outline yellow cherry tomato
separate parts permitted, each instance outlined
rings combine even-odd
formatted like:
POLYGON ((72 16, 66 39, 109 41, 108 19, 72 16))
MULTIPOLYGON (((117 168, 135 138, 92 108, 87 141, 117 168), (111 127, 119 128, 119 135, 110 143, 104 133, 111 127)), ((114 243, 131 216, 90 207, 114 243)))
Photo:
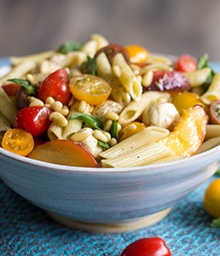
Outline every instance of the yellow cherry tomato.
POLYGON ((220 217, 220 178, 216 178, 215 180, 211 181, 211 182, 207 188, 204 195, 204 201, 203 199, 204 205, 204 207, 208 214, 215 218, 216 218, 220 217))
POLYGON ((141 46, 137 45, 129 45, 125 47, 127 50, 129 54, 130 58, 130 62, 135 63, 141 63, 146 62, 149 57, 149 53, 148 50, 141 46))
POLYGON ((120 132, 119 137, 119 141, 121 141, 140 131, 144 129, 145 128, 147 127, 142 123, 140 122, 132 122, 124 126, 120 132))
POLYGON ((86 74, 82 75, 77 75, 72 77, 69 84, 71 92, 76 99, 81 101, 85 101, 90 104, 92 105, 96 105, 100 104, 108 98, 110 94, 112 89, 110 85, 103 79, 93 75, 86 74))
POLYGON ((25 130, 16 128, 14 128, 6 131, 2 139, 2 148, 4 148, 4 149, 22 156, 26 156, 33 150, 34 146, 34 141, 33 137, 30 133, 25 130))
POLYGON ((202 105, 207 113, 207 107, 201 100, 198 94, 186 91, 179 93, 173 97, 172 102, 175 106, 181 115, 183 115, 182 114, 184 110, 194 106, 198 104, 202 105))

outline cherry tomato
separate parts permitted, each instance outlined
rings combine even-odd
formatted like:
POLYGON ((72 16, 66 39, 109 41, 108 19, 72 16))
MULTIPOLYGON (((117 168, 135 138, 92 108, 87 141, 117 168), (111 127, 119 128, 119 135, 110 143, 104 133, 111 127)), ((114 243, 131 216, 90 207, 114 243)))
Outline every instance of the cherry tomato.
POLYGON ((137 45, 129 45, 125 47, 129 54, 130 58, 130 62, 135 63, 142 63, 146 62, 149 56, 149 52, 144 47, 137 45))
POLYGON ((48 97, 53 97, 56 101, 60 101, 61 102, 65 105, 67 105, 69 101, 71 96, 70 91, 68 84, 68 75, 66 70, 62 68, 61 68, 52 73, 44 80, 39 88, 38 93, 38 98, 43 101, 45 102, 48 97))
POLYGON ((33 150, 34 146, 34 140, 32 135, 28 132, 22 129, 12 128, 14 129, 7 130, 4 135, 2 139, 2 148, 3 148, 13 153, 20 154, 18 155, 26 156, 33 150))
POLYGON ((16 96, 20 88, 20 85, 15 83, 8 83, 10 84, 6 84, 2 85, 2 87, 9 97, 10 96, 16 96))
POLYGON ((111 92, 111 86, 103 79, 99 77, 91 75, 85 74, 83 75, 79 75, 73 76, 69 83, 70 89, 72 93, 75 98, 81 101, 85 101, 90 104, 95 105, 101 104, 104 101, 108 98, 111 92))
POLYGON ((104 52, 106 55, 110 63, 112 63, 112 61, 114 57, 117 53, 121 53, 123 54, 125 59, 127 62, 128 64, 130 61, 130 57, 128 52, 126 48, 122 46, 115 44, 110 44, 102 48, 97 51, 94 57, 94 59, 96 59, 100 53, 104 52))
POLYGON ((197 60, 192 56, 188 54, 186 54, 179 56, 179 58, 177 60, 176 66, 176 70, 180 71, 181 72, 191 72, 196 70, 197 66, 197 60))
POLYGON ((205 210, 206 210, 209 215, 215 218, 216 218, 220 217, 220 203, 219 205, 220 199, 220 178, 217 178, 212 181, 211 182, 206 189, 203 200, 205 210))
POLYGON ((53 140, 48 142, 47 142, 40 145, 34 148, 30 154, 29 153, 28 157, 33 159, 51 163, 72 166, 93 167, 97 167, 97 162, 94 156, 84 147, 82 145, 70 140, 53 140))
POLYGON ((215 124, 220 124, 220 100, 216 100, 212 102, 210 106, 210 123, 215 124))
POLYGON ((42 134, 46 131, 51 123, 49 119, 49 114, 51 113, 51 109, 47 107, 37 106, 29 106, 18 111, 18 112, 15 118, 15 127, 17 128, 24 129, 29 132, 34 136, 38 136, 42 134))
POLYGON ((121 256, 170 256, 172 255, 164 240, 159 237, 151 237, 147 238, 144 238, 137 240, 126 247, 122 253, 121 256))

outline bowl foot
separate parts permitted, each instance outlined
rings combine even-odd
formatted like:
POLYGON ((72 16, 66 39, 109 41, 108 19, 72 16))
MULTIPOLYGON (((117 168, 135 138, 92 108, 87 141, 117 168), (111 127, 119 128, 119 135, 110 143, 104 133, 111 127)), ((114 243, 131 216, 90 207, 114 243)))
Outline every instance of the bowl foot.
POLYGON ((101 223, 85 222, 72 219, 61 216, 58 215, 50 212, 47 212, 48 216, 52 218, 55 221, 65 226, 76 229, 88 232, 95 233, 120 233, 132 231, 150 226, 160 221, 169 214, 171 208, 168 208, 164 210, 153 214, 138 218, 128 220, 116 221, 109 223, 101 223))

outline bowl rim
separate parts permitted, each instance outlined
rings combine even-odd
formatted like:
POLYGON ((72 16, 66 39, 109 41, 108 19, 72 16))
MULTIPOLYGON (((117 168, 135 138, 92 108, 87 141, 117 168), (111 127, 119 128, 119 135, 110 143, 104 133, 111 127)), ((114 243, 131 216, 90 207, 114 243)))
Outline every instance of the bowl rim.
POLYGON ((168 162, 153 164, 141 166, 127 167, 117 167, 113 168, 109 167, 89 167, 71 166, 51 163, 33 159, 16 154, 6 150, 0 147, 0 155, 4 156, 12 160, 22 163, 31 165, 35 167, 39 167, 54 171, 60 171, 70 173, 70 172, 75 173, 98 173, 102 174, 107 173, 127 173, 136 172, 134 173, 145 171, 143 172, 150 171, 154 171, 174 167, 177 163, 178 165, 185 164, 190 164, 190 163, 200 159, 205 159, 211 155, 219 153, 219 159, 214 160, 216 162, 220 161, 220 145, 218 145, 204 152, 185 158, 168 162))

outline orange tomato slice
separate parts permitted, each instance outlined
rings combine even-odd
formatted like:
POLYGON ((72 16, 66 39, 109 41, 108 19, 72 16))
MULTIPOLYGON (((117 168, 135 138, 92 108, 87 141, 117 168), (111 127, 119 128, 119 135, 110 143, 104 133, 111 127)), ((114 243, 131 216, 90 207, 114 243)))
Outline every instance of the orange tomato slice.
POLYGON ((83 75, 79 75, 73 76, 69 83, 70 89, 71 92, 76 99, 81 101, 85 101, 90 104, 92 105, 96 105, 100 104, 106 100, 109 96, 111 92, 112 89, 110 85, 103 79, 99 77, 91 75, 85 74, 83 75))
POLYGON ((6 131, 2 139, 2 148, 4 148, 4 149, 22 156, 26 156, 33 150, 34 146, 34 141, 33 137, 30 133, 25 130, 16 128, 14 128, 6 131))
POLYGON ((141 63, 146 62, 149 56, 149 54, 148 50, 141 46, 137 45, 129 45, 125 47, 129 54, 130 58, 130 62, 135 63, 141 63))
POLYGON ((67 140, 52 140, 54 141, 49 141, 34 148, 32 151, 28 156, 28 157, 33 159, 51 163, 71 166, 92 167, 97 167, 97 162, 94 156, 85 148, 81 145, 73 141, 67 140))

